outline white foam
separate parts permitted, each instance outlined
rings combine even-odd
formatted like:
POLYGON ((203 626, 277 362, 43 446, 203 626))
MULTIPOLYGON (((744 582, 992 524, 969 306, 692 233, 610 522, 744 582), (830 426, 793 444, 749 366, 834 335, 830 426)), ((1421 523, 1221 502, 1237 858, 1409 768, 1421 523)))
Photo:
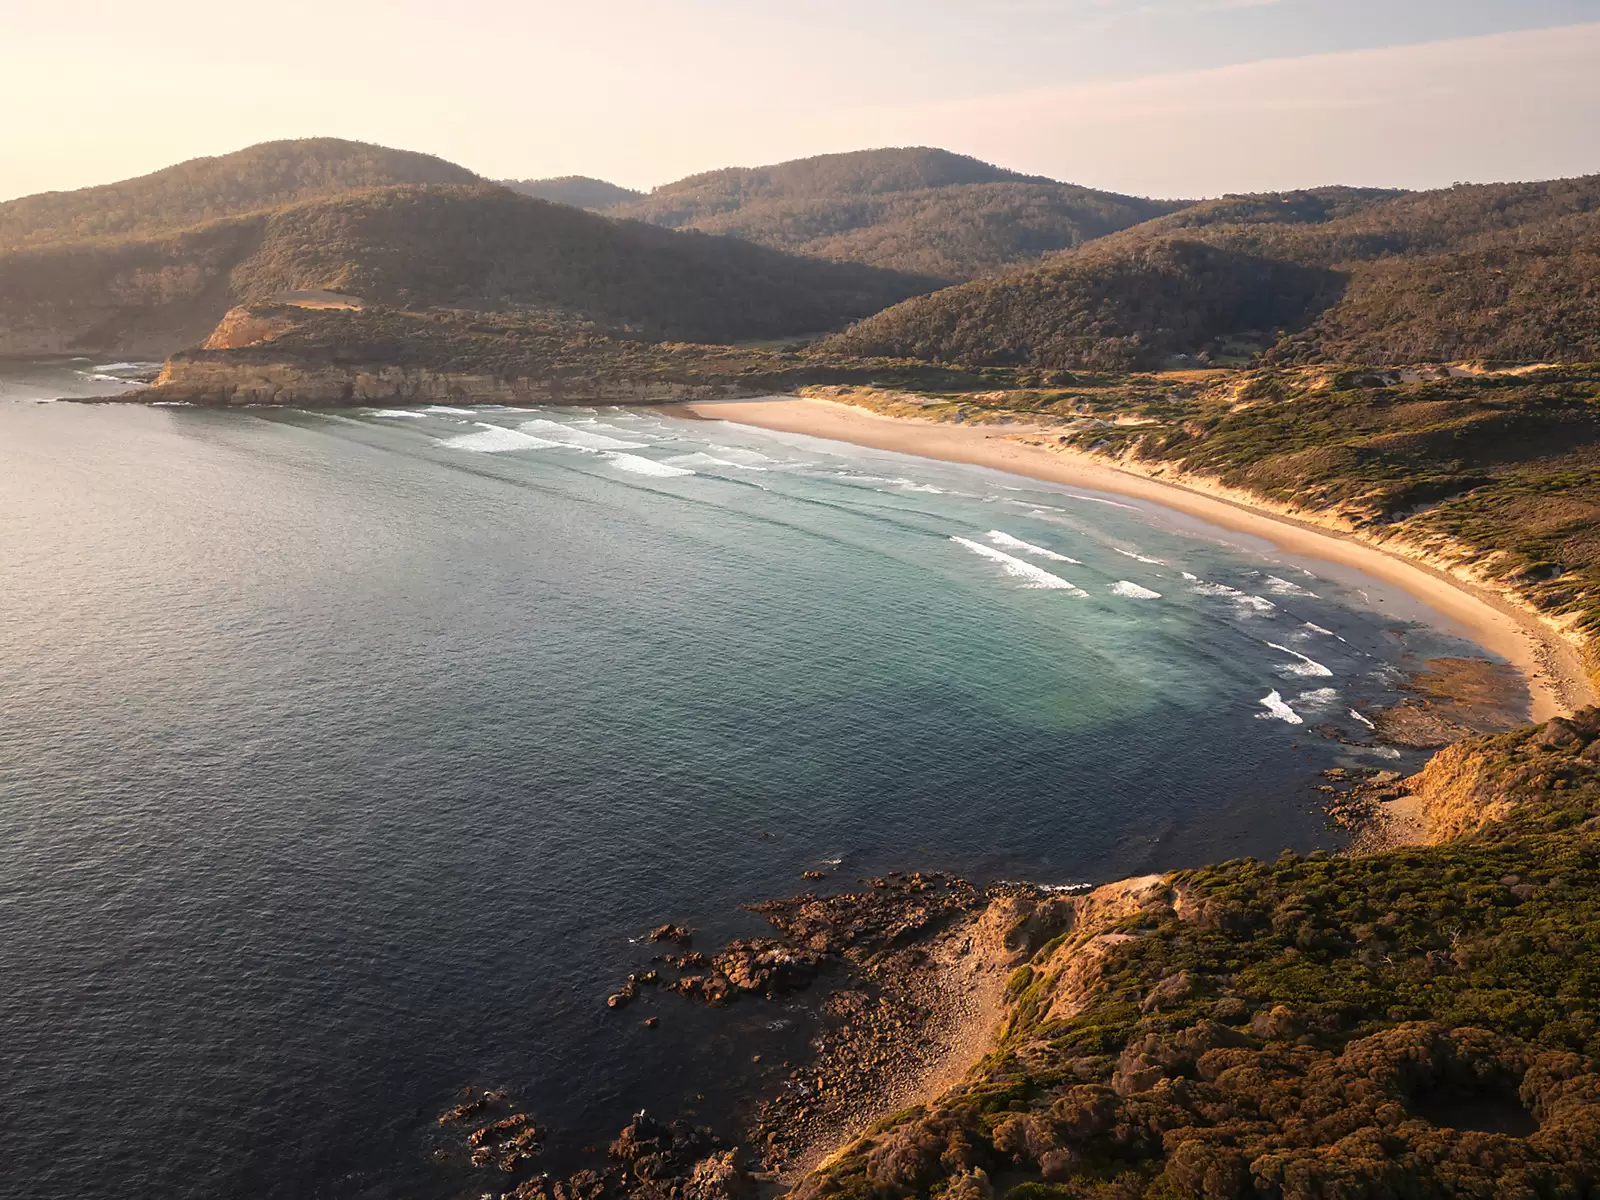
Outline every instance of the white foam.
POLYGON ((1248 594, 1224 584, 1214 583, 1201 580, 1185 572, 1183 577, 1192 583, 1191 591, 1198 595, 1222 597, 1230 599, 1242 610, 1265 613, 1275 611, 1277 606, 1264 598, 1248 594))
POLYGON ((695 452, 670 457, 662 461, 686 468, 722 468, 746 471, 765 471, 767 468, 750 464, 740 463, 718 457, 702 452, 695 452))
POLYGON ((441 414, 473 416, 477 415, 476 410, 448 406, 434 405, 424 409, 425 412, 441 414))
POLYGON ((1140 562, 1150 565, 1168 565, 1162 560, 1150 557, 1139 553, 1119 548, 1113 547, 1116 552, 1140 562))
POLYGON ((1161 594, 1129 581, 1119 581, 1110 588, 1114 594, 1127 598, 1143 600, 1161 599, 1161 594))
POLYGON ((1365 725, 1370 729, 1376 730, 1376 726, 1374 722, 1363 714, 1353 708, 1348 710, 1350 716, 1365 725))
POLYGON ((415 411, 405 410, 380 409, 371 411, 370 415, 383 418, 398 418, 423 419, 423 414, 415 411))
POLYGON ((140 362, 115 362, 94 366, 91 370, 102 373, 122 371, 149 370, 159 368, 162 363, 140 362))
POLYGON ((1276 595, 1294 596, 1310 598, 1319 598, 1316 594, 1290 581, 1274 576, 1267 576, 1266 581, 1268 591, 1276 595))
POLYGON ((441 440, 442 444, 450 448, 482 453, 506 453, 524 450, 552 448, 559 444, 511 429, 479 422, 480 432, 459 435, 441 440))
POLYGON ((555 443, 588 450, 626 450, 642 448, 645 443, 620 439, 541 418, 521 423, 518 428, 523 432, 546 438, 555 443))
POLYGON ((990 530, 986 536, 994 544, 1048 559, 1075 565, 1082 565, 1079 561, 1051 550, 1029 543, 998 530, 990 530))
POLYGON ((1303 628, 1315 633, 1327 636, 1337 636, 1334 632, 1330 630, 1310 622, 1305 622, 1303 628))
POLYGON ((1319 707, 1330 705, 1338 700, 1339 692, 1337 688, 1327 687, 1303 692, 1297 698, 1300 702, 1319 707))
POLYGON ((1028 588, 1062 590, 1079 597, 1087 597, 1087 593, 1073 584, 1037 566, 974 541, 953 536, 950 540, 981 556, 1000 564, 1007 575, 1023 580, 1028 588))
POLYGON ((1335 674, 1331 669, 1313 659, 1289 648, 1275 643, 1266 643, 1269 647, 1290 655, 1300 661, 1294 664, 1286 664, 1279 669, 1291 675, 1307 677, 1331 677, 1335 674))
POLYGON ((673 465, 626 453, 608 453, 605 458, 613 466, 622 470, 641 475, 662 478, 671 477, 692 476, 697 473, 691 469, 673 465))
POLYGON ((1088 496, 1074 493, 1065 493, 1067 498, 1100 504, 1136 512, 1142 511, 1136 506, 1097 497, 1088 496))
POLYGON ((1258 715, 1258 719, 1268 720, 1277 719, 1292 725, 1303 725, 1304 721, 1282 698, 1279 692, 1275 690, 1258 703, 1268 711, 1258 715))

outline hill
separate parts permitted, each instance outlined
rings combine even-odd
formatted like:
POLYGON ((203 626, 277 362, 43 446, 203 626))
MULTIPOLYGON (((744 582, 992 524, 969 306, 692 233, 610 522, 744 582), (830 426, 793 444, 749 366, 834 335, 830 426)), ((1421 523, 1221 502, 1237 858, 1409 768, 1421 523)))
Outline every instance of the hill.
POLYGON ((1043 897, 1008 928, 1024 959, 1010 979, 998 1046, 946 1096, 887 1117, 800 1183, 797 1200, 894 1200, 937 1194, 956 1200, 1214 1200, 1225 1197, 1523 1197, 1585 1194, 1600 1182, 1600 1027, 1590 999, 1600 966, 1592 937, 1600 815, 1600 714, 1590 708, 1571 720, 1455 746, 1398 787, 1442 841, 1356 858, 1284 855, 1272 863, 1248 859, 1106 886, 1082 898, 1043 897))
POLYGON ((834 351, 909 356, 931 360, 1066 369, 1121 369, 1161 366, 1179 355, 1212 359, 1261 352, 1277 362, 1423 362, 1469 358, 1594 360, 1600 351, 1600 176, 1547 183, 1468 186, 1415 194, 1336 188, 1274 195, 1229 197, 1168 214, 1035 266, 939 292, 877 315, 831 343, 834 351))
POLYGON ((523 195, 597 212, 643 199, 644 193, 601 180, 583 176, 567 176, 555 178, 499 181, 502 186, 523 195))
POLYGON ((224 218, 360 189, 403 184, 466 184, 478 181, 471 171, 432 156, 336 139, 326 138, 263 143, 232 154, 191 160, 136 179, 68 192, 43 193, 0 204, 0 251, 91 239, 146 236, 173 231, 224 218))
POLYGON ((323 288, 396 308, 524 309, 565 314, 666 337, 709 341, 798 336, 838 326, 926 288, 926 282, 871 268, 798 258, 732 239, 662 230, 524 197, 488 183, 379 188, 222 220, 164 235, 43 246, 0 256, 0 353, 69 352, 79 347, 158 355, 202 340, 228 309, 291 291, 323 288))
POLYGON ((931 148, 903 148, 828 155, 758 168, 736 168, 693 176, 657 189, 648 197, 610 212, 668 227, 735 236, 783 251, 838 261, 857 262, 950 281, 968 279, 1005 264, 1029 260, 1047 252, 1069 248, 1174 210, 1178 205, 1106 193, 1004 170, 965 156, 931 148))

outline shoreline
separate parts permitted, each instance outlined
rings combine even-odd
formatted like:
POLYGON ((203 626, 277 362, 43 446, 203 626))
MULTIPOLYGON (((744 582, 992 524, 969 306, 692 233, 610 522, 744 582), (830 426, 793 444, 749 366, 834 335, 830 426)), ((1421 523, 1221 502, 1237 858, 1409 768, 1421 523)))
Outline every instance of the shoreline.
POLYGON ((1575 646, 1525 606, 1421 559, 1328 525, 1324 525, 1190 481, 1178 482, 1126 469, 1080 451, 1067 451, 1015 439, 1053 433, 1049 427, 1027 424, 966 425, 888 416, 841 402, 815 398, 785 397, 768 399, 703 401, 682 405, 685 415, 840 441, 865 447, 999 470, 1047 482, 1111 493, 1147 501, 1232 531, 1262 538, 1284 551, 1353 568, 1402 590, 1469 632, 1475 644, 1510 663, 1528 684, 1532 721, 1543 721, 1595 702, 1595 691, 1575 646))

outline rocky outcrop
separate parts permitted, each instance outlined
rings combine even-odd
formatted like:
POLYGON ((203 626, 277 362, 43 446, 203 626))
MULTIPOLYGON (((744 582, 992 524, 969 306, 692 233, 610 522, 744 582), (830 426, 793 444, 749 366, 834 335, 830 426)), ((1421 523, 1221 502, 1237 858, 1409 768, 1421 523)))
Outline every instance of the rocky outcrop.
POLYGON ((245 361, 199 353, 175 357, 166 364, 152 389, 137 394, 141 403, 166 402, 225 407, 249 405, 323 407, 369 404, 462 403, 673 403, 764 394, 767 389, 726 384, 592 377, 506 378, 493 375, 394 366, 308 365, 286 359, 245 361))

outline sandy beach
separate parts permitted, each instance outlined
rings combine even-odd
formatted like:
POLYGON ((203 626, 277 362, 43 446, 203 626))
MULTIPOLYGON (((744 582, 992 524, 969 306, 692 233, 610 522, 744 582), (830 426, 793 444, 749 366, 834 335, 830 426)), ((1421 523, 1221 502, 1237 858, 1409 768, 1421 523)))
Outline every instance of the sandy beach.
POLYGON ((1044 430, 1021 424, 963 425, 891 417, 831 400, 788 397, 757 400, 702 402, 681 406, 695 416, 1001 470, 1040 480, 1146 500, 1233 531, 1265 539, 1283 551, 1350 567, 1400 588, 1469 633, 1477 644, 1513 665, 1529 682, 1533 719, 1541 721, 1595 701, 1595 692, 1574 645, 1530 612, 1487 588, 1476 586, 1437 567, 1341 532, 1208 491, 1119 469, 1079 452, 1066 452, 1012 439, 1044 430))

